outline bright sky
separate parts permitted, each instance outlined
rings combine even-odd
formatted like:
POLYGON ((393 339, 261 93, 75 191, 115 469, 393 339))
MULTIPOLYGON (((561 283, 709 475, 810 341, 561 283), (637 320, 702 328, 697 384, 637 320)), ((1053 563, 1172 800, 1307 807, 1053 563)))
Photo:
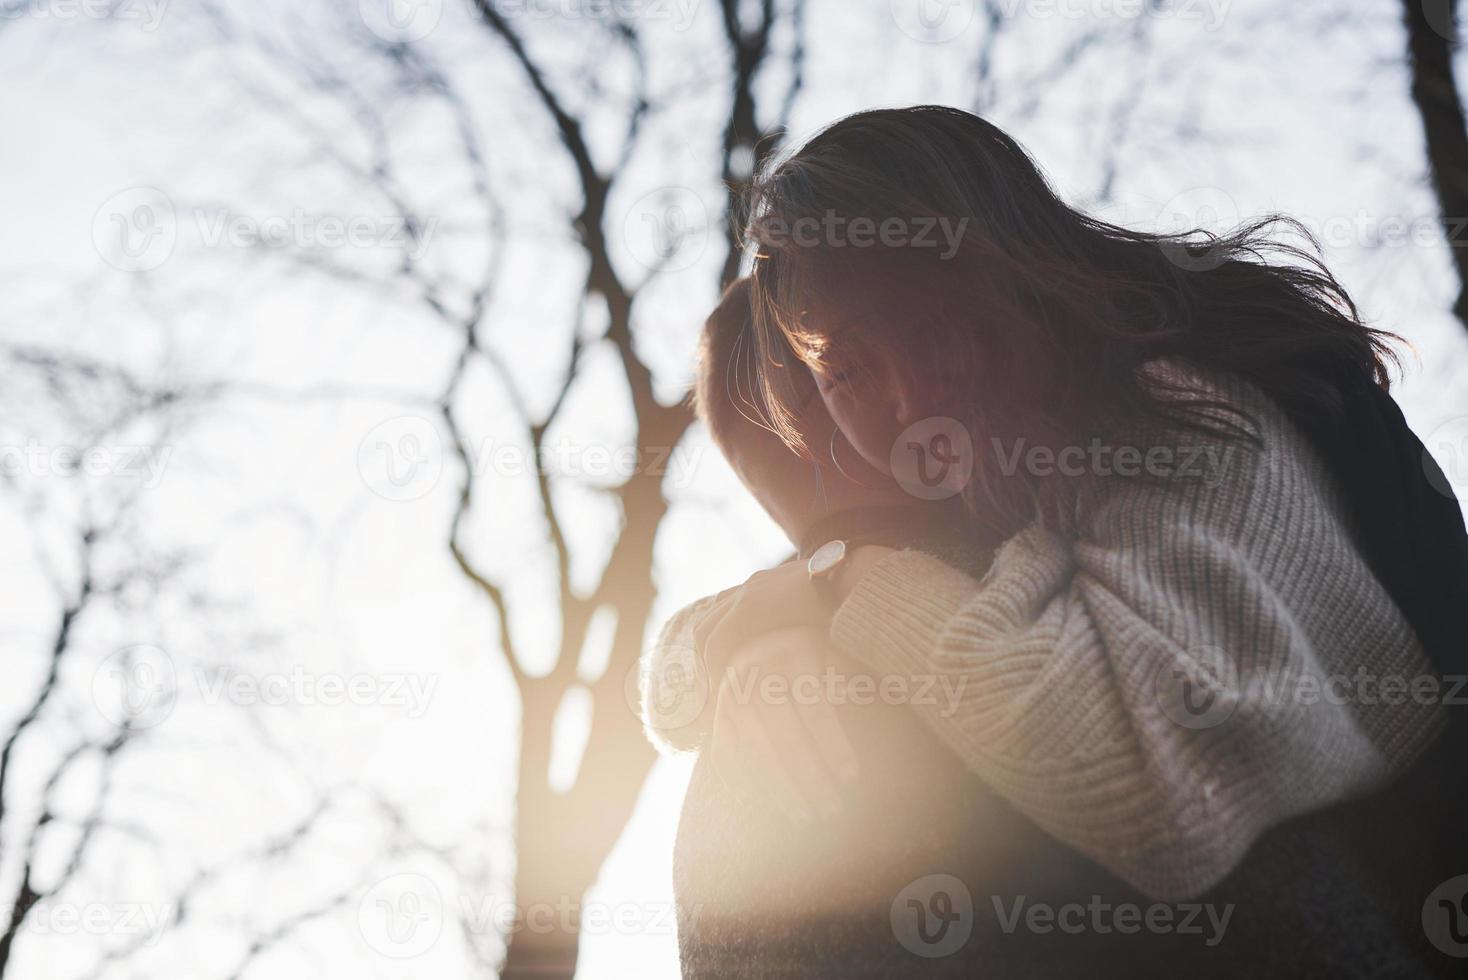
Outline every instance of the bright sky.
MULTIPOLYGON (((0 342, 55 347, 179 383, 225 380, 253 384, 188 414, 155 485, 140 495, 149 548, 186 543, 198 552, 188 585, 219 608, 172 605, 90 618, 77 631, 77 683, 36 734, 38 759, 62 750, 77 719, 92 718, 87 675, 130 644, 156 645, 177 673, 179 704, 118 769, 117 822, 148 826, 152 844, 118 830, 103 833, 69 900, 155 909, 198 861, 246 851, 295 824, 322 787, 357 786, 296 859, 227 876, 191 913, 193 922, 106 976, 227 976, 245 953, 241 939, 365 876, 364 886, 425 874, 449 903, 485 910, 502 894, 517 710, 487 609, 454 568, 443 543, 457 483, 450 467, 402 499, 388 499, 372 458, 378 441, 435 434, 419 401, 438 392, 454 342, 421 308, 356 282, 339 282, 218 236, 230 219, 300 221, 315 235, 327 218, 383 216, 280 120, 291 111, 322 125, 348 157, 366 148, 326 99, 267 107, 247 89, 287 83, 237 43, 209 42, 195 11, 133 0, 123 22, 101 25, 62 0, 48 0, 0 24, 1 211, 9 221, 0 242, 0 342), (222 703, 213 671, 226 667, 266 686, 306 674, 401 682, 356 705, 311 695, 290 705, 222 703), (124 272, 104 260, 114 215, 137 215, 171 213, 172 251, 149 273, 124 272), (383 831, 366 793, 392 799, 420 837, 452 849, 452 860, 381 857, 383 831)), ((1468 362, 1468 335, 1446 313, 1455 287, 1425 186, 1393 7, 1335 24, 1331 3, 1202 2, 1152 25, 1153 49, 1121 45, 1061 80, 1034 73, 1106 5, 1000 2, 1015 35, 996 49, 993 118, 1028 145, 1069 198, 1093 200, 1111 132, 1125 129, 1108 216, 1137 226, 1229 220, 1273 208, 1297 214, 1325 237, 1328 259, 1373 319, 1406 335, 1423 357, 1399 394, 1418 432, 1445 455, 1468 414, 1468 391, 1449 382, 1468 362)), ((508 240, 487 333, 532 392, 561 370, 579 267, 563 218, 573 198, 543 114, 510 61, 452 2, 423 41, 471 97, 508 240)), ((793 128, 803 134, 851 109, 922 101, 971 105, 982 24, 970 0, 893 0, 863 8, 816 0, 810 7, 807 78, 793 128)), ((713 3, 646 4, 678 16, 647 19, 653 87, 667 97, 613 202, 625 268, 638 270, 641 202, 670 188, 691 214, 716 213, 719 190, 711 175, 724 87, 713 3)), ((668 486, 676 505, 658 541, 659 616, 780 556, 783 543, 698 432, 668 486)), ((668 922, 670 851, 687 763, 659 764, 590 902, 639 909, 645 928, 585 936, 583 977, 676 976, 676 947, 668 922)), ((44 568, 69 561, 63 518, 83 478, 35 471, 25 484, 56 508, 26 515, 15 496, 0 497, 0 536, 31 542, 0 561, 0 627, 16 706, 35 688, 58 608, 44 568)), ((389 109, 399 179, 436 228, 423 258, 437 271, 473 271, 486 249, 447 118, 401 106, 389 109)), ((247 975, 389 977, 466 975, 464 943, 449 936, 411 960, 383 958, 356 896, 254 962, 247 975)), ((525 479, 495 471, 492 503, 470 525, 478 557, 496 573, 515 572, 516 638, 534 657, 554 649, 542 540, 525 479)), ((668 399, 687 386, 696 327, 715 295, 716 240, 695 235, 673 270, 652 281, 638 303, 639 340, 668 399)), ((243 1, 226 5, 233 20, 316 53, 306 63, 343 69, 368 93, 381 81, 321 26, 358 16, 356 1, 309 10, 243 1)), ((595 351, 559 431, 577 447, 615 446, 627 437, 627 412, 606 351, 595 351)), ((17 943, 16 976, 84 976, 122 927, 77 944, 57 928, 31 930, 17 943)), ((582 111, 595 22, 518 21, 582 111)), ((20 388, 5 399, 0 443, 58 445, 77 438, 41 392, 20 388)), ((580 581, 590 580, 604 551, 605 502, 569 483, 564 489, 580 581)), ((503 393, 481 377, 462 406, 483 446, 518 446, 503 393)), ((352 268, 385 271, 400 254, 384 241, 332 251, 352 268)), ((42 770, 26 762, 15 773, 14 799, 34 808, 42 770)), ((610 58, 596 76, 613 103, 627 83, 626 64, 610 58)), ((619 116, 603 109, 588 128, 601 148, 615 138, 619 116)), ((584 704, 563 712, 568 737, 585 724, 584 704)))

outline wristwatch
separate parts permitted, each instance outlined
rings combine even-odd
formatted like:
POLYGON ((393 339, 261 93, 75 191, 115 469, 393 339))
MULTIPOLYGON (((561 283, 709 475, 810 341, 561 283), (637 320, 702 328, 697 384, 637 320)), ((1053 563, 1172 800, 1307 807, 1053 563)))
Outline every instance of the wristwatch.
POLYGON ((807 563, 807 568, 810 580, 817 591, 829 602, 834 600, 833 583, 836 575, 848 557, 848 549, 846 540, 836 539, 824 543, 812 553, 807 563))

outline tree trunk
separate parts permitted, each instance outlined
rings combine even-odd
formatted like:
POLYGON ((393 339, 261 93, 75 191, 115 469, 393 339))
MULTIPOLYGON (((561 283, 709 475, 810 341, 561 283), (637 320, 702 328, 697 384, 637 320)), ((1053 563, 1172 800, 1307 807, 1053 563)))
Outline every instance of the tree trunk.
POLYGON ((1428 165, 1445 233, 1461 287, 1452 311, 1468 328, 1468 232, 1468 133, 1462 102, 1455 80, 1452 63, 1457 27, 1456 0, 1404 0, 1412 99, 1422 119, 1428 165))
POLYGON ((579 902, 597 868, 586 870, 576 856, 559 846, 574 829, 567 826, 564 800, 550 790, 547 781, 553 734, 553 722, 562 685, 541 680, 529 682, 523 690, 522 734, 516 803, 516 828, 515 919, 510 925, 502 978, 572 978, 576 969, 579 902))
POLYGON ((581 919, 581 903, 590 883, 574 879, 547 860, 545 849, 525 840, 523 836, 518 843, 520 863, 515 878, 517 916, 508 940, 505 963, 501 973, 502 980, 571 980, 575 972, 578 954, 578 937, 581 919))
MULTIPOLYGON (((516 802, 516 920, 509 935, 502 979, 573 977, 585 897, 630 818, 656 753, 642 732, 640 717, 626 700, 625 677, 637 667, 655 591, 651 575, 655 534, 666 509, 657 474, 636 477, 623 496, 626 521, 598 597, 617 612, 608 668, 590 687, 593 696, 590 732, 574 784, 566 794, 553 791, 548 782, 556 713, 568 688, 580 682, 575 671, 583 629, 567 627, 574 644, 560 651, 557 669, 547 676, 521 682, 522 718, 516 802)), ((661 437, 681 434, 688 423, 671 409, 644 424, 657 446, 661 437), (674 420, 675 430, 662 424, 663 418, 674 420)))
POLYGON ((550 722, 528 717, 527 743, 521 757, 520 790, 517 795, 515 900, 517 916, 508 938, 502 980, 571 978, 575 973, 585 897, 629 818, 655 755, 631 712, 607 699, 593 708, 611 715, 592 727, 592 741, 587 745, 576 787, 567 795, 555 793, 546 785, 550 722))

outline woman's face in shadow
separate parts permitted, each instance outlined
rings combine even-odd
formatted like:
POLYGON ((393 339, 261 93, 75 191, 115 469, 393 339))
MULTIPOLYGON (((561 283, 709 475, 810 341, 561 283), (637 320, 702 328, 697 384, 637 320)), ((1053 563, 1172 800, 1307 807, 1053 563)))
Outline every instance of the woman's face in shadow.
POLYGON ((951 414, 951 409, 938 394, 942 387, 935 378, 926 381, 907 366, 898 364, 894 356, 887 352, 843 350, 837 340, 824 363, 810 369, 823 407, 842 435, 836 439, 837 456, 844 467, 852 456, 859 456, 864 463, 888 477, 893 474, 894 454, 900 451, 899 440, 907 428, 924 419, 951 414))
POLYGON ((837 463, 833 463, 830 456, 836 424, 812 385, 796 423, 812 455, 809 459, 796 454, 774 432, 741 418, 736 437, 722 447, 739 478, 794 542, 817 521, 835 513, 862 507, 921 504, 882 472, 868 465, 837 437, 837 463))

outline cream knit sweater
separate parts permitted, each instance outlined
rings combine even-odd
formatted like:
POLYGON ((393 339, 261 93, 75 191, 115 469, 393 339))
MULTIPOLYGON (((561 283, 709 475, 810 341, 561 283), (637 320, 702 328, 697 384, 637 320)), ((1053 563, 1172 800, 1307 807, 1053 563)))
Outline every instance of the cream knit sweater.
MULTIPOLYGON (((884 558, 858 582, 831 622, 834 643, 878 674, 959 691, 956 704, 939 697, 911 705, 973 771, 1038 825, 1155 899, 1174 902, 1206 891, 1235 867, 1262 831, 1292 816, 1365 794, 1404 769, 1443 730, 1443 693, 1409 626, 1355 549, 1340 493, 1318 455, 1275 403, 1242 379, 1193 371, 1158 362, 1151 366, 1250 413, 1263 446, 1175 433, 1137 445, 1170 447, 1179 466, 1198 447, 1212 450, 1222 469, 1155 479, 1107 478, 1072 536, 1030 527, 1004 543, 982 581, 924 553, 903 549, 884 558)), ((644 720, 650 736, 664 749, 696 749, 712 717, 712 686, 699 672, 690 632, 711 597, 685 608, 670 621, 643 665, 644 720), (667 698, 669 675, 684 677, 683 697, 667 698)))

